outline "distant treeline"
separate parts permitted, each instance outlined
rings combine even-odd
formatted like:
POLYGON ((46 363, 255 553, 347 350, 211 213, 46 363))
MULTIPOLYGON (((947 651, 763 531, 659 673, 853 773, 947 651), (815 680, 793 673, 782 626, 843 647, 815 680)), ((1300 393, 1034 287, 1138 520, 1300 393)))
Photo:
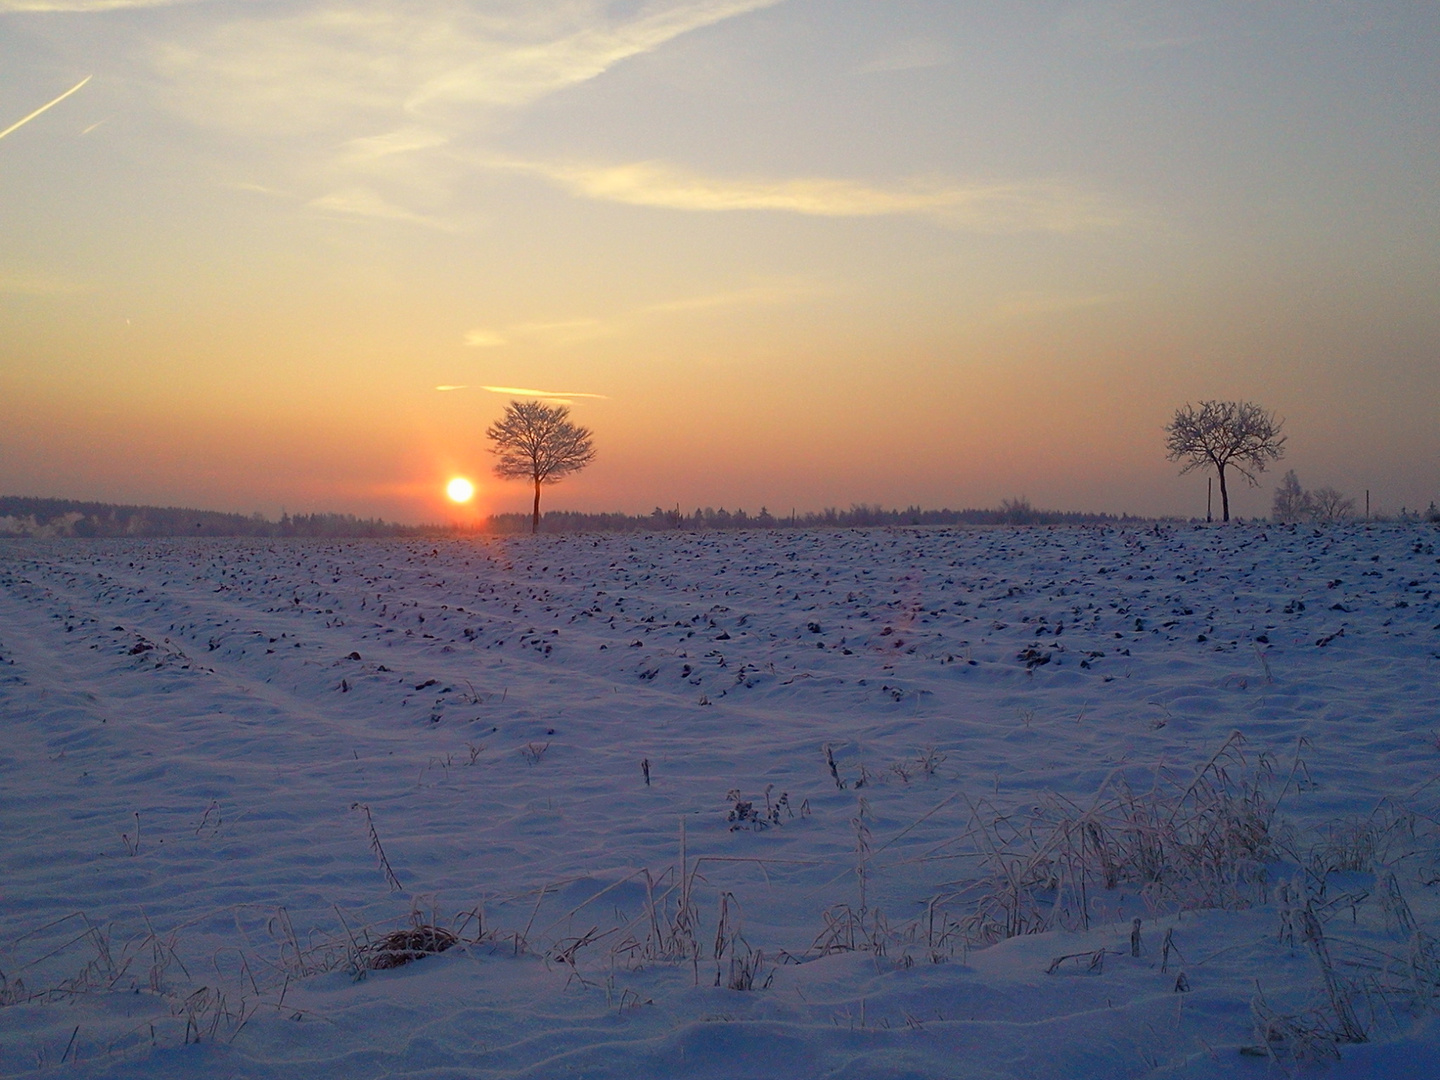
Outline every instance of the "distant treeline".
MULTIPOLYGON (((477 533, 517 534, 530 532, 531 516, 525 513, 494 514, 477 526, 407 525, 334 513, 284 515, 273 521, 258 513, 249 515, 177 508, 122 505, 59 499, 0 496, 0 537, 291 537, 348 538, 427 537, 477 533)), ((992 509, 885 509, 877 505, 855 504, 845 510, 835 508, 778 517, 763 507, 753 515, 742 509, 697 508, 693 513, 657 508, 647 515, 550 511, 543 514, 541 530, 548 533, 603 532, 628 533, 689 530, 794 529, 930 526, 998 526, 1124 524, 1181 519, 1035 509, 1026 498, 1017 498, 992 509)), ((1402 510, 1397 517, 1384 520, 1440 522, 1440 512, 1433 502, 1426 512, 1402 510)))
MULTIPOLYGON (((854 504, 847 510, 828 508, 822 511, 776 516, 763 507, 754 516, 741 509, 731 511, 707 507, 686 515, 678 508, 667 510, 656 507, 650 515, 596 514, 562 511, 547 511, 542 518, 542 532, 629 532, 679 530, 787 529, 971 525, 1068 525, 1134 522, 1153 519, 1069 511, 1036 510, 1025 498, 1004 501, 998 509, 928 510, 914 506, 903 509, 885 509, 877 505, 854 504)), ((501 533, 529 532, 531 521, 529 514, 502 514, 489 517, 490 531, 501 533)))
MULTIPOLYGON (((520 513, 492 515, 476 528, 436 525, 410 526, 341 514, 282 515, 277 522, 257 513, 249 515, 179 508, 121 505, 60 499, 0 496, 0 537, 298 537, 337 538, 434 536, 473 532, 513 534, 530 532, 531 515, 520 513)), ((657 508, 649 515, 552 511, 543 514, 542 531, 552 533, 581 532, 633 532, 691 530, 792 529, 966 525, 1063 525, 1135 522, 1148 519, 1114 515, 1037 510, 1024 498, 1005 501, 998 509, 927 510, 916 507, 888 510, 876 505, 856 504, 848 508, 776 516, 763 507, 757 514, 706 507, 690 514, 657 508)))
POLYGON ((187 536, 214 537, 389 537, 422 535, 438 531, 432 528, 407 526, 342 514, 283 515, 277 522, 258 514, 249 515, 168 507, 132 506, 58 499, 0 496, 0 537, 166 537, 187 536))
MULTIPOLYGON (((677 509, 654 509, 648 516, 613 513, 591 514, 567 511, 552 511, 542 514, 541 532, 635 532, 680 530, 797 529, 928 526, 1027 526, 1129 524, 1199 520, 1168 516, 1157 517, 1036 509, 1024 498, 1003 501, 999 508, 954 510, 948 509, 928 510, 913 506, 903 509, 885 509, 877 505, 853 504, 847 511, 835 508, 777 517, 764 508, 752 516, 742 509, 731 511, 706 507, 687 514, 677 509)), ((501 534, 528 533, 532 526, 530 513, 493 514, 481 530, 501 534)), ((1374 516, 1373 521, 1440 522, 1440 510, 1433 503, 1425 513, 1401 509, 1395 517, 1374 516)), ((436 528, 435 532, 454 531, 436 528)))

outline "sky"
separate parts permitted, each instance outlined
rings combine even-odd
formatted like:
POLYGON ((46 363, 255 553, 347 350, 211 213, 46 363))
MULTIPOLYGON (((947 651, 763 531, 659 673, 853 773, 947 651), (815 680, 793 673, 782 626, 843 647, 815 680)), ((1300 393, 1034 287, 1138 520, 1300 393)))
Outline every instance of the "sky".
POLYGON ((1286 454, 1254 487, 1233 488, 1234 512, 1261 516, 1285 468, 1390 512, 1440 497, 1440 6, 1428 0, 1147 0, 507 0, 332 3, 327 0, 0 0, 0 492, 268 513, 334 511, 420 522, 530 508, 526 485, 493 477, 485 431, 519 390, 563 402, 595 435, 596 463, 545 492, 546 508, 647 513, 654 507, 809 510, 860 503, 965 508, 1025 495, 1036 507, 1203 516, 1206 479, 1165 459, 1163 426, 1187 401, 1253 400, 1285 420, 1286 454), (446 503, 443 485, 462 474, 480 489, 467 509, 446 503))

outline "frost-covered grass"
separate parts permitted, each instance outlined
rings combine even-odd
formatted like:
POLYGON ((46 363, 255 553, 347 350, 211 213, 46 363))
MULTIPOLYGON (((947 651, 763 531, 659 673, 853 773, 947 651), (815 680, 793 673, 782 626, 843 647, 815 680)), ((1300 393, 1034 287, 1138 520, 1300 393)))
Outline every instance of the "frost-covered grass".
POLYGON ((1341 1075, 1433 1076, 1440 1068, 1440 1041, 1430 1017, 1440 978, 1440 848, 1434 827, 1440 790, 1440 569, 1433 526, 1251 526, 568 536, 460 542, 4 542, 0 564, 0 1075, 149 1076, 951 1076, 1078 1077, 1266 1075, 1336 1058, 1341 1075))

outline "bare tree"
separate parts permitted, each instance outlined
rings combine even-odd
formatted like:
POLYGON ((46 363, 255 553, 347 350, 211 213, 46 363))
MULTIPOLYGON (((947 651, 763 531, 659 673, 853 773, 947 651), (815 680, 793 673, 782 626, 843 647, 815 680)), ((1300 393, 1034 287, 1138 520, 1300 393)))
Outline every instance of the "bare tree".
POLYGON ((1313 501, 1311 495, 1303 489, 1294 470, 1288 470, 1274 492, 1271 517, 1278 523, 1292 523, 1307 520, 1313 515, 1313 501))
POLYGON ((1345 496, 1334 487, 1324 486, 1309 493, 1311 519, 1318 523, 1328 523, 1347 519, 1353 516, 1355 508, 1354 500, 1345 496))
POLYGON ((486 434, 493 444, 491 450, 498 458, 494 470, 498 476, 508 479, 530 479, 534 485, 534 504, 532 520, 532 533, 538 532, 540 517, 540 493, 542 484, 554 483, 589 464, 595 457, 591 431, 568 421, 569 409, 563 405, 548 406, 538 401, 510 401, 501 419, 488 428, 486 434))
POLYGON ((1037 516, 1026 495, 1015 498, 1003 500, 999 511, 1001 518, 1006 524, 1017 525, 1033 524, 1037 516))
POLYGON ((1294 470, 1289 470, 1275 491, 1271 517, 1278 522, 1291 522, 1308 521, 1319 524, 1343 520, 1353 516, 1355 508, 1355 501, 1333 487, 1325 486, 1309 492, 1302 488, 1294 470))
POLYGON ((1255 474, 1264 471, 1268 461, 1281 458, 1286 437, 1280 433, 1284 422, 1253 402, 1201 401, 1198 408, 1188 404, 1177 411, 1173 421, 1167 425, 1167 456, 1172 460, 1185 460, 1182 475, 1198 468, 1212 467, 1216 469, 1222 500, 1223 520, 1230 520, 1226 469, 1232 467, 1253 485, 1259 485, 1255 474))

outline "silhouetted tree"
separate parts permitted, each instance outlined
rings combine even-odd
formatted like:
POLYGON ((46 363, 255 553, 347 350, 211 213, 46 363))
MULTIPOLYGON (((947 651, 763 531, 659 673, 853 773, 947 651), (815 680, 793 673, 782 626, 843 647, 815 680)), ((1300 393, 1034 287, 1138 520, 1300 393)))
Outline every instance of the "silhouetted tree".
POLYGON ((1333 487, 1325 486, 1309 492, 1303 489, 1293 469, 1286 473, 1275 493, 1271 517, 1280 522, 1308 521, 1320 524, 1348 519, 1354 515, 1355 501, 1333 487))
POLYGON ((1272 504, 1272 517, 1276 522, 1289 523, 1307 520, 1311 516, 1313 507, 1310 496, 1302 487, 1294 470, 1288 470, 1275 491, 1272 504))
POLYGON ((1198 468, 1212 467, 1216 469, 1222 500, 1223 521, 1230 520, 1226 469, 1232 467, 1253 485, 1258 485, 1257 473, 1264 471, 1268 461, 1281 458, 1286 437, 1280 433, 1284 423, 1253 402, 1201 401, 1198 408, 1188 404, 1177 411, 1172 422, 1167 425, 1167 456, 1172 460, 1186 460, 1181 475, 1198 468))
POLYGON ((488 428, 486 434, 493 444, 491 450, 498 458, 494 470, 499 477, 510 479, 530 479, 534 485, 532 533, 538 532, 540 517, 540 490, 543 483, 554 483, 589 464, 595 457, 591 430, 568 422, 569 408, 562 405, 549 406, 537 401, 510 401, 501 419, 488 428))
POLYGON ((1001 518, 1006 524, 1017 525, 1025 525, 1032 524, 1036 519, 1036 514, 1027 497, 1021 496, 1016 498, 1003 500, 1000 509, 1001 518))
POLYGON ((1274 492, 1274 504, 1269 516, 1278 521, 1312 521, 1317 524, 1326 524, 1355 516, 1355 500, 1331 487, 1316 488, 1313 492, 1302 488, 1293 468, 1289 470, 1274 492))
POLYGON ((1333 487, 1325 486, 1308 493, 1311 519, 1318 523, 1328 523, 1348 519, 1354 515, 1355 505, 1354 501, 1333 487))

